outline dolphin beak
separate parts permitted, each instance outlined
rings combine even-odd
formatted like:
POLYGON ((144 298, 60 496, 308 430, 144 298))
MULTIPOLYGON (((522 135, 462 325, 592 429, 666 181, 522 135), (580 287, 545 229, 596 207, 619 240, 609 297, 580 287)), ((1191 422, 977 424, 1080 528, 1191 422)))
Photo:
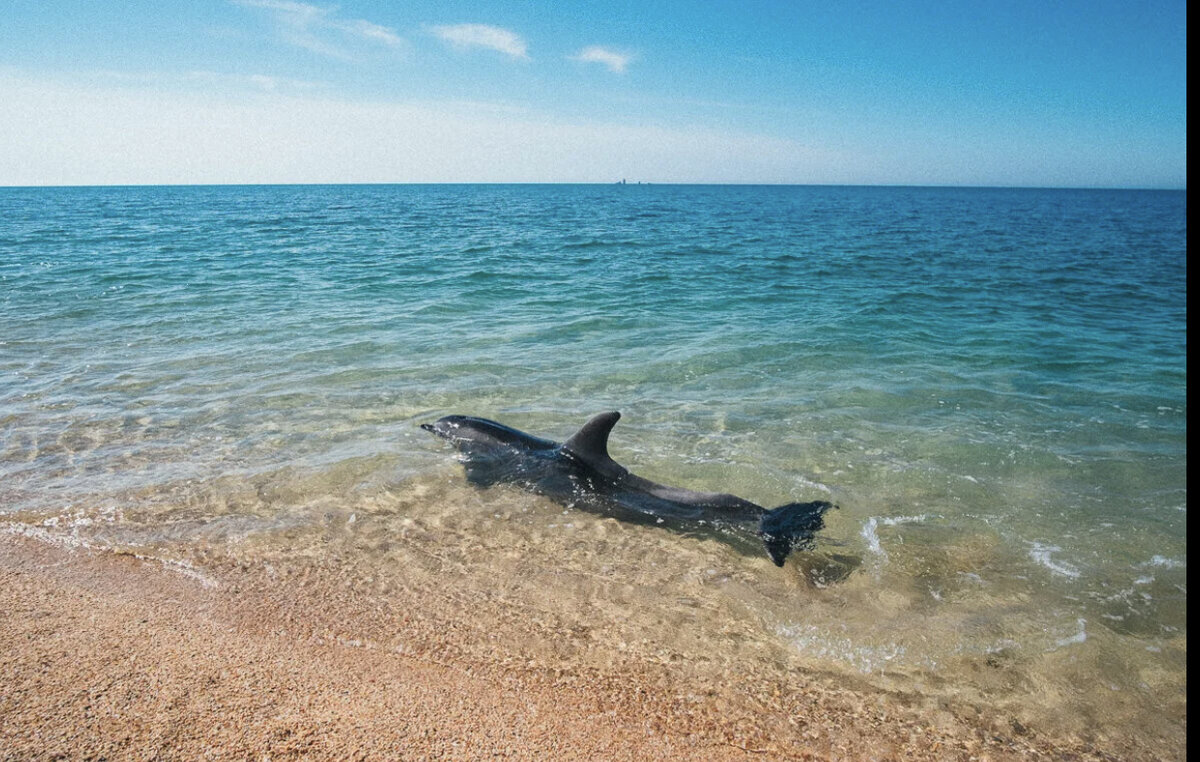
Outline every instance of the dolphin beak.
POLYGON ((436 433, 433 425, 428 423, 424 423, 420 424, 420 429, 434 433, 436 433))

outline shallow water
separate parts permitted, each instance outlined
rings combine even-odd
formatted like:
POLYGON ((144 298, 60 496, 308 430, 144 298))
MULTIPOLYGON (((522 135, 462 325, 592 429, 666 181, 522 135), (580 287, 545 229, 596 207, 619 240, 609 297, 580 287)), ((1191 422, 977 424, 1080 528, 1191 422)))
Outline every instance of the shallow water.
POLYGON ((1055 729, 1165 737, 1184 733, 1186 714, 1186 192, 776 187, 556 186, 315 187, 0 189, 0 520, 12 530, 202 564, 216 554, 281 567, 339 564, 352 584, 456 590, 445 605, 486 621, 515 648, 563 663, 647 658, 713 677, 728 669, 784 675, 800 666, 924 695, 962 697, 1055 729), (610 447, 615 459, 654 481, 736 494, 764 505, 825 498, 837 503, 817 548, 780 569, 742 545, 606 520, 511 488, 469 489, 449 450, 416 426, 450 412, 492 417, 539 435, 563 440, 594 411, 622 410, 610 447))

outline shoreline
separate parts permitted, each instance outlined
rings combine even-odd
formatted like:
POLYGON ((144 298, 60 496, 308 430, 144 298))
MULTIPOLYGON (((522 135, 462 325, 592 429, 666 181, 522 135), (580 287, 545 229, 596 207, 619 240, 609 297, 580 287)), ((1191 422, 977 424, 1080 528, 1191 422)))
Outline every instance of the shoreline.
POLYGON ((740 684, 735 674, 715 685, 680 685, 667 665, 633 662, 603 669, 569 670, 478 647, 479 624, 442 620, 426 601, 394 593, 390 605, 355 591, 314 565, 297 579, 265 567, 235 564, 199 572, 123 553, 54 546, 31 538, 0 534, 0 673, 6 686, 0 697, 0 759, 76 758, 345 759, 413 758, 610 759, 893 759, 1164 758, 1164 749, 1104 749, 1080 739, 1055 740, 963 707, 924 707, 917 697, 836 684, 831 676, 796 674, 787 687, 740 684))

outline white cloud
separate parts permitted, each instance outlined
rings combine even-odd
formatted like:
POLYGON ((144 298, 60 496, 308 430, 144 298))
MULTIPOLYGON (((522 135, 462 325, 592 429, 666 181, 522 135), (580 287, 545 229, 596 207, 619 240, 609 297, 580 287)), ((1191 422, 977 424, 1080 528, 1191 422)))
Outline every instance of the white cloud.
POLYGON ((436 25, 430 29, 439 38, 459 48, 481 47, 497 51, 518 59, 529 59, 526 43, 520 36, 507 29, 483 24, 436 25))
POLYGON ((94 70, 77 74, 78 80, 86 81, 100 87, 150 87, 171 90, 214 90, 228 92, 236 92, 240 90, 255 90, 275 92, 307 92, 327 87, 326 83, 257 73, 239 74, 201 70, 174 72, 94 70))
POLYGON ((223 183, 468 182, 611 182, 620 179, 682 182, 845 182, 853 160, 788 140, 735 131, 686 126, 647 126, 585 121, 477 103, 421 103, 350 101, 315 93, 290 93, 258 89, 175 89, 156 86, 102 85, 93 80, 50 79, 0 71, 0 185, 67 185, 223 183))
POLYGON ((577 61, 602 64, 615 73, 624 73, 633 58, 632 54, 627 53, 600 46, 589 46, 583 48, 576 54, 570 58, 577 61))
POLYGON ((898 136, 881 124, 855 132, 858 120, 832 115, 797 131, 804 139, 773 137, 736 129, 591 121, 500 104, 465 102, 388 102, 339 99, 318 83, 291 82, 257 74, 43 74, 0 68, 0 185, 84 185, 222 183, 609 182, 621 179, 689 183, 743 183, 1019 185, 1113 187, 1186 187, 1186 151, 1163 150, 1158 144, 1131 145, 1125 132, 1009 134, 988 142, 969 132, 966 139, 915 132, 898 136))
POLYGON ((349 53, 336 41, 372 42, 395 48, 403 46, 406 41, 390 28, 360 19, 345 19, 337 17, 337 7, 327 8, 289 0, 232 0, 236 4, 268 12, 276 24, 282 39, 289 43, 325 56, 337 58, 350 58, 349 53))

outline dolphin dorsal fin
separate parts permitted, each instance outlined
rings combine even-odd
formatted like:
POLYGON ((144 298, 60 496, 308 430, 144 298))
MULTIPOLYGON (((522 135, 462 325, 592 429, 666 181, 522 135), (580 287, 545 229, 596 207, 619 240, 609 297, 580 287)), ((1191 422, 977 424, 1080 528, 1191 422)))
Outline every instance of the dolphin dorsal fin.
POLYGON ((621 416, 619 412, 613 411, 595 415, 574 435, 565 442, 563 446, 569 452, 606 475, 615 477, 624 475, 629 472, 611 459, 607 449, 607 442, 611 431, 621 416))

